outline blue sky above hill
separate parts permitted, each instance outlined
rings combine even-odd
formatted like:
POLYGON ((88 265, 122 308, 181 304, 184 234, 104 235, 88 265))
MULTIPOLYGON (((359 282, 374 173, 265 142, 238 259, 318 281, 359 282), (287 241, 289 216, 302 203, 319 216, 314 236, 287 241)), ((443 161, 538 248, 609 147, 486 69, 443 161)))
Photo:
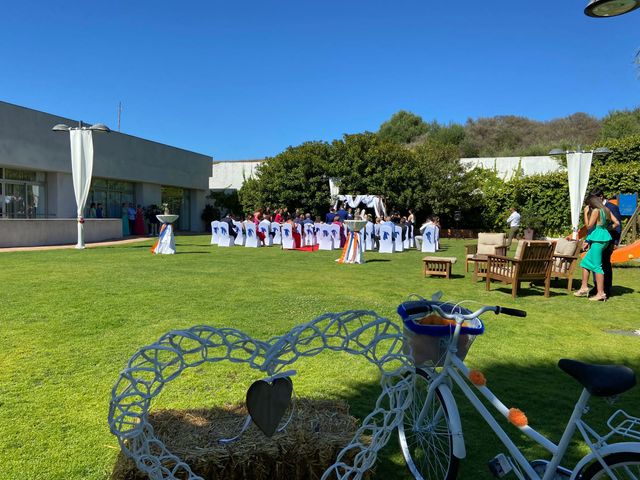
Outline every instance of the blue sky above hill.
POLYGON ((276 154, 289 146, 309 140, 331 140, 344 134, 376 129, 400 108, 411 111, 428 120, 463 122, 468 118, 513 114, 544 121, 582 111, 602 118, 611 109, 634 108, 640 104, 640 71, 633 59, 640 46, 640 11, 609 19, 591 19, 582 13, 586 0, 540 0, 536 2, 490 1, 431 2, 422 0, 294 2, 290 0, 231 2, 210 1, 174 2, 136 2, 7 2, 0 18, 0 56, 3 66, 0 78, 0 100, 90 122, 103 122, 116 128, 118 101, 123 102, 122 132, 211 155, 216 159, 253 159, 276 154))

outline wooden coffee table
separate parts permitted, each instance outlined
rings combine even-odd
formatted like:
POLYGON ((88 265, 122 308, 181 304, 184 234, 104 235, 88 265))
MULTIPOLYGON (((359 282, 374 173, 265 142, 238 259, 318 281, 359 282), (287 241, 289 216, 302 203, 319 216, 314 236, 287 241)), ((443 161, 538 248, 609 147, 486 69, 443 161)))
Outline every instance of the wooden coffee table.
POLYGON ((454 257, 442 257, 428 256, 423 258, 424 268, 424 278, 428 275, 443 276, 448 279, 450 279, 451 271, 451 266, 458 260, 454 257))

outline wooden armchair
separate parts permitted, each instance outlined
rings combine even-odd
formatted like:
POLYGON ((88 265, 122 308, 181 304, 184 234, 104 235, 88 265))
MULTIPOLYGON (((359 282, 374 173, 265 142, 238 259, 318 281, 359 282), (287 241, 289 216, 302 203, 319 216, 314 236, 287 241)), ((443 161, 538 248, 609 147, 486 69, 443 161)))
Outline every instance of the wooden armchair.
POLYGON ((583 240, 573 240, 559 239, 556 244, 553 259, 551 277, 556 279, 563 278, 567 278, 567 289, 569 293, 572 291, 573 277, 575 269, 579 261, 583 243, 583 240))
POLYGON ((544 296, 548 298, 549 294, 551 273, 555 243, 547 241, 536 241, 520 240, 515 258, 503 256, 489 255, 487 259, 486 282, 486 291, 490 290, 491 280, 497 280, 512 285, 512 298, 516 297, 522 281, 544 280, 545 284, 544 296))
POLYGON ((506 255, 507 248, 506 243, 506 237, 505 233, 478 233, 478 244, 465 245, 465 268, 466 272, 469 272, 469 263, 474 261, 478 258, 484 259, 487 255, 506 255))

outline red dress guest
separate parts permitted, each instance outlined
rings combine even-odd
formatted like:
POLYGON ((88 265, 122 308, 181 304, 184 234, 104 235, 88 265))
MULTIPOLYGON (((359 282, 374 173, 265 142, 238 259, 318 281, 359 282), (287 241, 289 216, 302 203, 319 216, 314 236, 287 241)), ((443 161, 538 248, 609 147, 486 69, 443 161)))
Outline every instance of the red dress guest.
POLYGON ((302 243, 302 239, 300 234, 297 229, 297 224, 293 220, 289 219, 286 223, 290 224, 292 229, 292 234, 294 242, 294 247, 297 248, 301 248, 302 243))
POLYGON ((134 228, 134 232, 132 232, 136 235, 144 235, 145 233, 144 218, 143 211, 140 205, 138 205, 136 211, 134 228))

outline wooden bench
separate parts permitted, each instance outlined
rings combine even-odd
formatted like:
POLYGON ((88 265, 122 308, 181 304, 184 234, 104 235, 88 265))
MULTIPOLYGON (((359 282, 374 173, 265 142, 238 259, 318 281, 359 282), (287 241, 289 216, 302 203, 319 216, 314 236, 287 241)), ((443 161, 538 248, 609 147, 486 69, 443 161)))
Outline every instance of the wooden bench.
POLYGON ((423 258, 424 268, 424 278, 428 275, 444 276, 445 278, 450 279, 452 265, 458 260, 454 257, 442 257, 428 256, 423 258))

